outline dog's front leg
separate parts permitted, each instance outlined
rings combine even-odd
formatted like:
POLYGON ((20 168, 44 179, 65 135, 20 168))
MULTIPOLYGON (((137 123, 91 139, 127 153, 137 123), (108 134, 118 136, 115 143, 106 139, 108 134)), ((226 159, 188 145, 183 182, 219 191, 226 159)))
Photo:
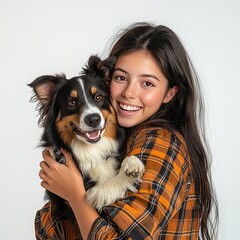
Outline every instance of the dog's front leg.
POLYGON ((144 171, 144 166, 142 162, 135 156, 130 156, 125 159, 122 163, 119 173, 114 177, 102 184, 98 184, 92 188, 88 190, 87 195, 87 201, 94 207, 99 211, 101 211, 103 207, 109 205, 113 203, 117 200, 123 198, 127 190, 135 192, 136 190, 135 184, 139 183, 141 179, 142 175, 144 171))

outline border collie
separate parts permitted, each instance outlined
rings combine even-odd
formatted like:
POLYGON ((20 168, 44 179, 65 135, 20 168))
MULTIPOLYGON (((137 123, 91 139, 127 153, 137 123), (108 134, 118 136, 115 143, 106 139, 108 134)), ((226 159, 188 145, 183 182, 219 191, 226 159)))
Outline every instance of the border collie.
MULTIPOLYGON (((98 56, 91 56, 83 70, 79 76, 67 80, 65 74, 57 75, 49 75, 41 76, 28 85, 33 88, 33 95, 31 101, 37 102, 37 109, 39 112, 39 124, 43 129, 43 133, 41 139, 41 146, 46 147, 51 147, 55 146, 55 156, 58 161, 64 163, 64 158, 59 157, 59 149, 64 148, 70 151, 83 176, 87 193, 87 202, 100 211, 105 206, 113 203, 124 196, 127 190, 136 191, 136 184, 139 182, 144 171, 144 164, 135 156, 130 156, 120 162, 119 158, 124 140, 124 130, 118 126, 115 113, 110 103, 110 94, 106 87, 105 81, 109 78, 111 68, 113 67, 113 61, 108 60, 102 61, 98 56), (94 186, 87 184, 94 182, 94 186)), ((60 201, 65 201, 52 193, 46 191, 45 199, 60 201)))

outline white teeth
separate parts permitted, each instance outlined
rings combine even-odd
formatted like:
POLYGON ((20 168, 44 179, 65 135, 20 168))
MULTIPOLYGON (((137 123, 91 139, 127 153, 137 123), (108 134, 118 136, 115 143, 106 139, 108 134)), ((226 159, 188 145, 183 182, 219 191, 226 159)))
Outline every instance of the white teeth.
POLYGON ((124 105, 120 103, 120 107, 124 110, 129 111, 136 111, 140 109, 140 107, 132 106, 130 106, 124 105))

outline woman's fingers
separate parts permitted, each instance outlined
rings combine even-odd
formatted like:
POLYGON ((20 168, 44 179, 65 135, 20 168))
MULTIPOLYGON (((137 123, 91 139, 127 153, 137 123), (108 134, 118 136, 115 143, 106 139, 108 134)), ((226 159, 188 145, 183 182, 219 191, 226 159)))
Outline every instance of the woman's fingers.
MULTIPOLYGON (((45 149, 42 153, 42 156, 45 161, 49 167, 50 168, 54 167, 53 168, 57 167, 60 163, 57 162, 52 156, 49 151, 49 149, 45 149)), ((72 158, 72 155, 66 150, 61 148, 61 150, 66 160, 66 162, 67 163, 63 164, 69 167, 71 167, 76 164, 75 163, 72 158)))
MULTIPOLYGON (((43 169, 40 169, 39 174, 40 179, 42 180, 41 185, 43 188, 48 189, 49 189, 49 183, 50 181, 48 176, 44 171, 43 169)), ((45 165, 43 160, 40 164, 41 165, 45 166, 46 164, 45 165)))
POLYGON ((49 168, 48 163, 47 165, 46 161, 42 160, 44 161, 41 161, 39 165, 40 165, 40 167, 44 172, 48 172, 49 168))
POLYGON ((40 184, 41 186, 47 190, 51 191, 50 188, 50 186, 48 182, 44 181, 43 180, 40 184))
POLYGON ((66 159, 66 163, 64 164, 59 163, 53 158, 52 158, 50 152, 49 154, 49 149, 45 149, 42 153, 43 160, 39 163, 40 167, 39 176, 41 180, 41 186, 46 189, 58 195, 67 200, 67 199, 71 198, 73 193, 74 193, 80 189, 85 195, 85 191, 81 174, 74 161, 71 154, 67 151, 63 149, 60 149, 64 155, 66 159))
POLYGON ((44 181, 48 180, 48 176, 44 171, 43 169, 40 169, 39 174, 40 179, 44 180, 44 181))
POLYGON ((66 160, 66 161, 65 165, 69 167, 73 166, 73 163, 75 166, 75 163, 72 158, 72 155, 66 150, 62 148, 61 149, 61 150, 66 160))
POLYGON ((51 165, 56 163, 56 162, 52 157, 49 152, 49 149, 45 149, 42 153, 42 156, 45 161, 50 168, 51 166, 51 165))

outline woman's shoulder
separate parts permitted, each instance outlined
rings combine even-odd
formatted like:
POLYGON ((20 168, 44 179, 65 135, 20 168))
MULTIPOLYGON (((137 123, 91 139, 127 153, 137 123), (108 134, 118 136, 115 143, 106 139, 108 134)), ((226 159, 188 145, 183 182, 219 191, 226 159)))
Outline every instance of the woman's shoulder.
POLYGON ((185 140, 183 136, 178 131, 164 128, 156 127, 152 128, 145 128, 140 131, 139 131, 133 135, 130 139, 128 146, 129 148, 136 147, 143 147, 147 145, 154 149, 163 148, 167 150, 167 149, 171 149, 185 156, 188 154, 188 153, 185 140))
POLYGON ((178 131, 161 128, 146 128, 136 133, 132 136, 132 140, 128 144, 126 153, 129 157, 129 155, 135 155, 145 163, 150 168, 163 165, 170 164, 176 173, 180 176, 183 172, 187 175, 189 168, 190 161, 189 160, 189 154, 187 150, 186 145, 184 138, 178 131))
POLYGON ((175 130, 157 127, 152 127, 154 128, 145 128, 140 131, 139 131, 136 133, 131 137, 132 141, 138 141, 143 140, 150 137, 151 138, 154 140, 162 140, 163 142, 177 144, 182 144, 186 145, 185 140, 181 133, 175 130))

